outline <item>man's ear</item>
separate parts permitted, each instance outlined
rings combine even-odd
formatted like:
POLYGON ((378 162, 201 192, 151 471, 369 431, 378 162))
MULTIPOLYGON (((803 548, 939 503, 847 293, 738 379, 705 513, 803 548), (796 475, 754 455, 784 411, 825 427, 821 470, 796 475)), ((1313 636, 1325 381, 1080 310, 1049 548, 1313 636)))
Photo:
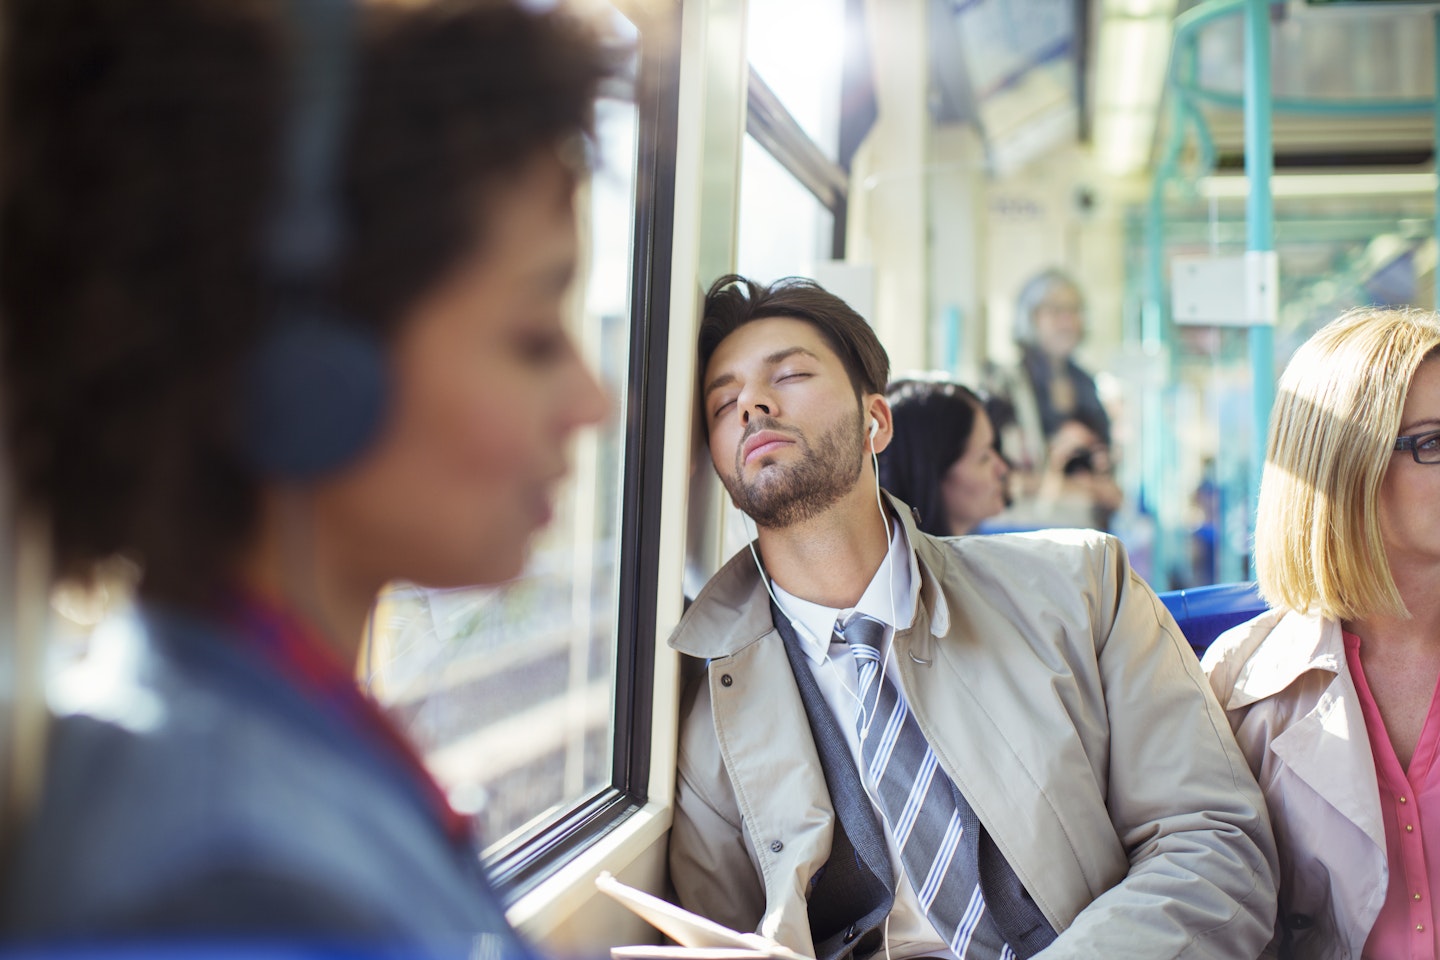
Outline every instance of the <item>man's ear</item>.
POLYGON ((866 394, 862 408, 865 417, 864 432, 866 439, 865 452, 873 452, 877 454, 886 448, 893 437, 893 415, 887 400, 882 394, 866 394), (871 424, 872 420, 875 425, 872 430, 871 424))

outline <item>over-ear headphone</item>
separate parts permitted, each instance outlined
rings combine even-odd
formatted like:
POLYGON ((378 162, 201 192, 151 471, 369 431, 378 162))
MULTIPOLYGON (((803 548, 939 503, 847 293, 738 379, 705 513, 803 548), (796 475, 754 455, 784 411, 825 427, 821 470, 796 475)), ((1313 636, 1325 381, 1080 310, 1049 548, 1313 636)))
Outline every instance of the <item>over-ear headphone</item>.
POLYGON ((289 31, 289 91, 280 141, 279 189, 261 241, 268 325, 242 370, 238 423, 241 450, 252 466, 271 479, 309 481, 339 469, 359 456, 376 437, 388 404, 388 368, 379 339, 343 315, 334 302, 334 289, 348 231, 340 200, 341 160, 352 100, 358 12, 352 0, 285 0, 283 7, 289 31))

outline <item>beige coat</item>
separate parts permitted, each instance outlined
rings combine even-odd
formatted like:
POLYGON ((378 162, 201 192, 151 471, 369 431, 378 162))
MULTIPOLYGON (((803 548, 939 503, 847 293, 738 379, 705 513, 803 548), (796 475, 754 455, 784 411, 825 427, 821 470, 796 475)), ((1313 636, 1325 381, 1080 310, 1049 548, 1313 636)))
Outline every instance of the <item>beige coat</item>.
MULTIPOLYGON (((900 509, 920 566, 911 628, 897 632, 895 657, 912 710, 941 762, 1060 937, 1043 958, 1254 957, 1271 936, 1274 914, 1274 847, 1259 791, 1185 641, 1159 600, 1130 569, 1119 542, 1103 534, 1079 531, 941 540, 921 534, 900 509)), ((676 817, 671 839, 672 878, 683 905, 740 930, 753 929, 813 956, 806 911, 806 883, 829 856, 833 811, 797 688, 749 551, 742 551, 706 587, 672 636, 672 647, 710 662, 687 695, 682 720, 676 817)))
POLYGON ((1377 775, 1365 723, 1346 658, 1339 624, 1316 616, 1271 611, 1222 635, 1205 654, 1204 669, 1270 806, 1280 855, 1280 925, 1290 927, 1291 955, 1301 959, 1358 958, 1384 902, 1388 885, 1388 865, 1377 775))

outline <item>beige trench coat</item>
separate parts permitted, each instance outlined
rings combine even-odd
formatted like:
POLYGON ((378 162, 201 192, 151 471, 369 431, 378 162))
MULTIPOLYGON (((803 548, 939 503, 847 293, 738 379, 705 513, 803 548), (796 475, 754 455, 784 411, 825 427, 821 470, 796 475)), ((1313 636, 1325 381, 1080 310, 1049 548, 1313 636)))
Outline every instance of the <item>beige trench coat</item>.
MULTIPOLYGON (((1280 855, 1280 925, 1290 927, 1291 956, 1317 960, 1359 957, 1384 902, 1389 880, 1386 844, 1375 765, 1358 696, 1345 655, 1340 625, 1317 616, 1272 610, 1223 634, 1205 654, 1204 668, 1270 807, 1280 855)), ((1283 931, 1277 927, 1277 948, 1283 931)))
MULTIPOLYGON (((1260 792, 1184 638, 1152 591, 1131 572, 1119 542, 1103 534, 1079 531, 941 540, 921 534, 900 508, 919 566, 914 621, 896 635, 895 657, 912 710, 944 767, 1059 935, 1043 958, 1254 958, 1270 939, 1274 920, 1274 847, 1260 792)), ((676 815, 671 837, 672 878, 683 905, 740 930, 755 930, 812 956, 805 897, 807 883, 829 856, 833 811, 797 688, 749 551, 743 551, 709 582, 670 639, 677 650, 710 661, 683 705, 676 815)))

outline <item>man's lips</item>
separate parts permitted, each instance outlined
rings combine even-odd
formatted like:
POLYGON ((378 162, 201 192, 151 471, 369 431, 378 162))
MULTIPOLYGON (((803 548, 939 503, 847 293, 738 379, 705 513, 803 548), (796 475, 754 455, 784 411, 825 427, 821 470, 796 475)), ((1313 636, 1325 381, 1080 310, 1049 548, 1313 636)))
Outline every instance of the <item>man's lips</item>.
POLYGON ((757 432, 744 441, 742 448, 742 462, 748 464, 753 459, 795 442, 794 438, 781 432, 770 430, 763 430, 757 432))

